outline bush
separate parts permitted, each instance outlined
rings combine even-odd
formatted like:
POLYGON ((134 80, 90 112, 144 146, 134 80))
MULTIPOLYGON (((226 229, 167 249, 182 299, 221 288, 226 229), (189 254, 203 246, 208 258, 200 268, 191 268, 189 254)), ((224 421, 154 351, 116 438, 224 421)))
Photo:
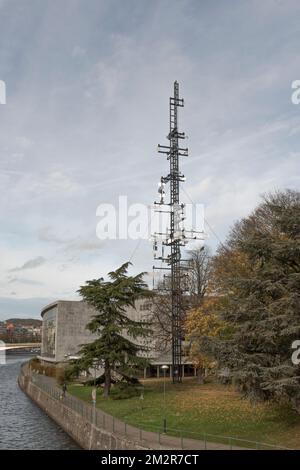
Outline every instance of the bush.
POLYGON ((62 384, 65 380, 65 370, 63 367, 59 367, 54 364, 52 365, 44 365, 37 357, 33 358, 29 361, 29 365, 32 370, 39 373, 55 379, 59 384, 62 384))
POLYGON ((124 382, 119 382, 112 387, 111 392, 111 398, 115 400, 126 399, 141 395, 140 394, 140 388, 136 387, 131 384, 124 382))

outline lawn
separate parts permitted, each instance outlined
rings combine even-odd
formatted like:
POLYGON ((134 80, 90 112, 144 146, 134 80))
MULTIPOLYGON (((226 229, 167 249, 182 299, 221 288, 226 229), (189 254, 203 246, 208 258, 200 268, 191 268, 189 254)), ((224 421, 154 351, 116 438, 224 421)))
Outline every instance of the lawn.
MULTIPOLYGON (((214 383, 209 383, 202 385, 197 384, 195 379, 185 379, 184 384, 173 384, 169 381, 166 382, 166 406, 164 406, 163 380, 150 379, 143 381, 144 389, 143 399, 137 397, 120 400, 103 399, 101 388, 97 393, 97 406, 106 412, 130 424, 149 430, 157 429, 162 426, 164 416, 167 420, 167 434, 180 434, 171 430, 183 430, 186 437, 202 438, 203 433, 216 435, 227 436, 278 445, 290 448, 300 448, 300 416, 288 406, 283 404, 263 403, 253 405, 247 400, 242 398, 232 387, 214 383)), ((68 385, 68 392, 86 401, 91 403, 91 387, 68 385)), ((217 441, 218 439, 208 437, 208 440, 217 441)))

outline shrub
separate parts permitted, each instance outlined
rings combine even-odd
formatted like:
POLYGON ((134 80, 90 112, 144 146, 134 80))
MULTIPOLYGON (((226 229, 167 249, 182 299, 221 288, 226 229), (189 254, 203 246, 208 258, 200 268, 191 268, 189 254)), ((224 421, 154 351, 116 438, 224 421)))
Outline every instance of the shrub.
POLYGON ((48 365, 44 365, 37 357, 33 358, 29 361, 29 365, 32 370, 39 373, 55 379, 59 384, 62 384, 65 380, 66 379, 65 374, 65 368, 54 365, 56 364, 48 365))
POLYGON ((119 382, 112 387, 111 394, 111 398, 115 400, 126 399, 141 395, 140 394, 140 388, 137 387, 131 384, 124 382, 119 382))

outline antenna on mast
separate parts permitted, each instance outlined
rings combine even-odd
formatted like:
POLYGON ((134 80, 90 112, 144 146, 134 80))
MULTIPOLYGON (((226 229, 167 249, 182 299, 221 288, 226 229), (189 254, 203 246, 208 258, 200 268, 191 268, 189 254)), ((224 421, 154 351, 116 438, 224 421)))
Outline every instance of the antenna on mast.
MULTIPOLYGON (((172 377, 174 382, 182 382, 182 347, 183 333, 182 329, 183 311, 182 301, 183 285, 183 276, 187 276, 182 272, 188 268, 182 264, 185 260, 181 259, 181 247, 186 245, 188 240, 203 239, 203 232, 197 232, 192 230, 186 231, 183 224, 185 218, 184 213, 185 204, 180 203, 180 183, 185 181, 184 175, 180 172, 179 165, 179 156, 188 157, 188 148, 179 147, 179 141, 186 138, 185 133, 178 130, 178 107, 184 107, 184 100, 179 97, 179 85, 176 80, 174 83, 174 94, 169 101, 169 133, 167 137, 169 141, 169 145, 158 145, 158 153, 166 155, 167 159, 170 163, 169 175, 161 178, 158 190, 160 196, 160 200, 154 203, 157 212, 165 212, 169 214, 169 225, 165 233, 157 232, 153 234, 154 258, 168 265, 165 267, 157 267, 153 266, 153 269, 161 269, 169 271, 171 302, 172 320, 172 377), (168 203, 165 202, 165 185, 169 183, 170 187, 170 198, 168 203), (161 245, 161 256, 157 256, 158 246, 159 242, 161 245), (164 247, 168 247, 169 254, 165 255, 164 247)), ((168 277, 165 275, 164 280, 168 277)))

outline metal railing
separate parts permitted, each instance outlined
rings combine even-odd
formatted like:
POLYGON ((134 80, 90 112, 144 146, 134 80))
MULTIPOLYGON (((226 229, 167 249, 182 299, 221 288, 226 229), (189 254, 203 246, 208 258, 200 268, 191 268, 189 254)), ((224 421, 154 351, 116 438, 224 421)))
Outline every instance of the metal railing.
MULTIPOLYGON (((106 413, 94 405, 89 404, 78 398, 68 393, 63 393, 62 389, 53 384, 53 380, 43 375, 34 373, 30 371, 30 379, 32 383, 41 389, 53 399, 59 401, 66 407, 82 416, 87 421, 91 424, 108 432, 114 433, 127 438, 137 443, 142 447, 153 448, 162 447, 174 449, 201 450, 216 450, 220 449, 227 450, 249 449, 256 450, 292 450, 285 447, 266 443, 228 436, 216 435, 204 432, 197 432, 167 427, 167 433, 164 432, 163 425, 161 427, 152 425, 148 423, 139 422, 138 427, 134 426, 106 413)), ((28 368, 25 374, 28 376, 28 368)))

